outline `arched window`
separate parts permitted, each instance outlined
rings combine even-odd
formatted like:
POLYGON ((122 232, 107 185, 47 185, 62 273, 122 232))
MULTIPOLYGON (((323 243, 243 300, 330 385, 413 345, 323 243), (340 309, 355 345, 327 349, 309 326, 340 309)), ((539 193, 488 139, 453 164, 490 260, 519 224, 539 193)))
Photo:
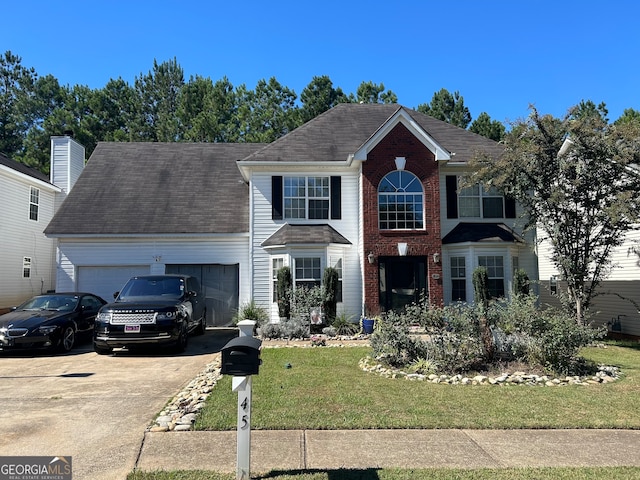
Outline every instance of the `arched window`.
POLYGON ((412 229, 424 229, 423 187, 419 179, 412 173, 402 170, 396 170, 386 175, 381 181, 378 188, 379 228, 383 230, 412 229))

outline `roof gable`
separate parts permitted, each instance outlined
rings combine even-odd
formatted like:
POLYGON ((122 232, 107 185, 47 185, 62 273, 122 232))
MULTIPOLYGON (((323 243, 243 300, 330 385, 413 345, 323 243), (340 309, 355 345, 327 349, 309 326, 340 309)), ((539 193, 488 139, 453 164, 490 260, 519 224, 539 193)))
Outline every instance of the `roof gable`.
POLYGON ((406 109, 400 106, 396 111, 360 148, 353 155, 354 159, 359 160, 366 161, 369 152, 399 124, 402 124, 421 142, 434 154, 436 161, 447 160, 451 160, 451 153, 446 150, 413 119, 406 109))

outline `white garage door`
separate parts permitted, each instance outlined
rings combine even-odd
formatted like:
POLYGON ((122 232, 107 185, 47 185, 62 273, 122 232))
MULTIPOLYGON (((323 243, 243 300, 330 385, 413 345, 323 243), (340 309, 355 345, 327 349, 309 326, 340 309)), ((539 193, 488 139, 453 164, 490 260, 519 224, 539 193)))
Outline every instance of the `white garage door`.
POLYGON ((114 292, 118 292, 132 276, 149 274, 150 270, 148 265, 132 265, 134 266, 101 267, 91 267, 87 266, 78 268, 78 290, 96 294, 108 302, 112 301, 114 292))

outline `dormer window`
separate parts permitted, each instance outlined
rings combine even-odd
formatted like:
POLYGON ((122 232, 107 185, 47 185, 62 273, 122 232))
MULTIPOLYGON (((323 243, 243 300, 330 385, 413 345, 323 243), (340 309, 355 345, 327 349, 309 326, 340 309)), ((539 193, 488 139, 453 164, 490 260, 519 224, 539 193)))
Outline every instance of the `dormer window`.
POLYGON ((424 228, 423 188, 419 179, 412 173, 401 170, 396 170, 386 175, 381 181, 378 188, 379 229, 384 230, 415 230, 424 228))

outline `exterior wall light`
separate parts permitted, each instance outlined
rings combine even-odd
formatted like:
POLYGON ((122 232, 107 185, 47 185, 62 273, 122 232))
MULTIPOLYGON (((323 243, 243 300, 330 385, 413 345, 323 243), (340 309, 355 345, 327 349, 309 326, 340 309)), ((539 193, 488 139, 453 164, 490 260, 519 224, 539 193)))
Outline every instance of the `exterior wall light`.
POLYGON ((367 256, 367 257, 369 264, 374 264, 375 262, 375 257, 373 253, 371 251, 367 256))
POLYGON ((435 264, 440 263, 440 253, 438 252, 434 252, 432 256, 433 257, 433 261, 435 264))

